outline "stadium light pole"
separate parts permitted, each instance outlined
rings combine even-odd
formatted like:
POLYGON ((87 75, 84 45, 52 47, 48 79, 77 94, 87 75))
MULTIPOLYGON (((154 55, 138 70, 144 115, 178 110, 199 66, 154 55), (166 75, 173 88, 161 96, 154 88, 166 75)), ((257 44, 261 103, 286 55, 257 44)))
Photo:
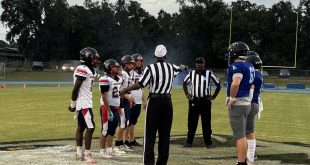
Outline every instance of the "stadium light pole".
MULTIPOLYGON (((232 29, 232 20, 233 8, 232 1, 231 3, 230 18, 230 29, 229 36, 228 49, 231 43, 232 29)), ((228 60, 228 66, 230 66, 230 58, 228 58, 227 62, 228 60)))
POLYGON ((298 67, 297 66, 297 57, 298 43, 298 36, 299 22, 299 8, 297 8, 296 15, 297 13, 296 24, 296 30, 295 34, 296 32, 295 37, 296 37, 295 40, 295 61, 294 68, 298 67))
POLYGON ((233 9, 233 5, 231 4, 230 18, 230 27, 229 40, 228 47, 229 47, 231 43, 232 29, 232 19, 233 9))

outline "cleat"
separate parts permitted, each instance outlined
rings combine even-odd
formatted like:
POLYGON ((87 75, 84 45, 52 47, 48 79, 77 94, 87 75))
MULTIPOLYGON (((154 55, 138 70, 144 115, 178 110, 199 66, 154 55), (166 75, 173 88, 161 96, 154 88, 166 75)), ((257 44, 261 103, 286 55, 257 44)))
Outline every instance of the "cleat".
POLYGON ((247 165, 255 165, 255 163, 250 161, 247 161, 247 165))
POLYGON ((133 141, 128 143, 130 143, 130 146, 143 146, 137 142, 136 141, 136 140, 133 141))
POLYGON ((96 163, 96 160, 92 158, 91 154, 87 155, 86 156, 85 154, 84 159, 87 163, 92 163, 90 164, 96 163))
POLYGON ((116 146, 115 148, 114 146, 113 153, 115 155, 121 155, 126 154, 126 152, 122 150, 120 150, 120 146, 116 146))
POLYGON ((76 160, 83 161, 84 159, 84 155, 82 154, 76 154, 76 160))
POLYGON ((184 148, 188 148, 192 147, 192 144, 191 143, 187 143, 183 145, 184 148))
POLYGON ((131 145, 132 144, 128 141, 124 141, 126 142, 124 144, 130 147, 131 145))
POLYGON ((100 152, 100 156, 106 158, 112 158, 113 156, 112 157, 113 153, 113 150, 112 152, 104 151, 102 152, 100 152))
POLYGON ((127 152, 132 152, 133 151, 128 145, 124 144, 125 145, 120 146, 120 150, 127 152))

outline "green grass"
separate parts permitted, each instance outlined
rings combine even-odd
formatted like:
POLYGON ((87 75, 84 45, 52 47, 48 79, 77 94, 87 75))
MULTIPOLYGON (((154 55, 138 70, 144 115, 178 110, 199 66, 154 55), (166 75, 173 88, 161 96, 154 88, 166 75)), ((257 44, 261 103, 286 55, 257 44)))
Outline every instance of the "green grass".
MULTIPOLYGON (((69 85, 58 88, 53 86, 45 87, 36 87, 34 86, 24 89, 19 86, 0 89, 0 105, 2 105, 0 119, 1 123, 0 132, 0 143, 21 141, 42 140, 74 138, 74 132, 76 124, 73 118, 74 114, 67 111, 67 106, 69 105, 72 86, 69 85)), ((309 94, 275 93, 264 92, 262 96, 264 103, 264 110, 262 119, 257 121, 257 139, 274 142, 282 142, 293 143, 310 144, 310 115, 309 111, 310 107, 309 94)), ((173 136, 187 134, 187 102, 181 89, 174 89, 173 94, 174 115, 173 120, 173 124, 171 134, 173 136)), ((231 136, 231 130, 229 125, 228 114, 224 107, 225 93, 223 90, 213 104, 212 113, 212 117, 213 133, 217 135, 226 136, 231 136)), ((94 113, 97 126, 95 133, 95 137, 99 136, 100 125, 99 112, 99 91, 94 89, 94 113)), ((143 110, 139 119, 136 130, 137 136, 143 137, 144 112, 143 110)), ((199 123, 197 134, 201 134, 201 127, 199 123)))

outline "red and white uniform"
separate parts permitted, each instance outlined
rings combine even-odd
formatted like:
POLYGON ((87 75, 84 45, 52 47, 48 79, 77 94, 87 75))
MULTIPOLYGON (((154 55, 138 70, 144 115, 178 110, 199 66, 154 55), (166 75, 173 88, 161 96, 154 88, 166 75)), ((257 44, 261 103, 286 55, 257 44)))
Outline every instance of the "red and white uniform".
POLYGON ((94 82, 95 76, 96 78, 96 73, 93 74, 91 70, 85 65, 79 65, 74 72, 73 76, 74 80, 74 85, 77 79, 76 76, 84 77, 85 79, 82 84, 79 91, 77 100, 76 101, 76 110, 78 111, 82 109, 91 108, 92 108, 93 104, 92 99, 92 87, 94 82))
MULTIPOLYGON (((108 106, 112 106, 119 107, 120 105, 120 96, 119 94, 121 86, 123 81, 122 78, 120 78, 117 80, 114 79, 106 75, 99 78, 99 89, 100 91, 100 86, 109 86, 108 95, 108 101, 110 105, 108 106)), ((100 100, 100 104, 103 105, 105 105, 104 104, 101 96, 100 100)))
MULTIPOLYGON (((142 104, 142 100, 143 92, 141 88, 140 89, 134 90, 131 91, 131 95, 135 100, 135 104, 142 104)), ((131 80, 132 84, 134 84, 138 82, 141 77, 142 77, 143 73, 140 74, 133 70, 129 73, 131 73, 131 80)))

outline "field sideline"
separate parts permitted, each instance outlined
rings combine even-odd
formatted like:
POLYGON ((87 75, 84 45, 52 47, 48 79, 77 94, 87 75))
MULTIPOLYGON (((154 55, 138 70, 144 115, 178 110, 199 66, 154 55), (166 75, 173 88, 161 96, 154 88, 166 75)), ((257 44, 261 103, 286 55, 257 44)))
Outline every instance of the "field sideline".
MULTIPOLYGON (((3 125, 0 129, 0 147, 13 143, 24 141, 32 141, 64 139, 74 139, 75 122, 73 118, 73 113, 68 112, 66 109, 69 103, 72 86, 69 85, 58 88, 54 86, 45 86, 41 87, 31 86, 23 90, 20 86, 0 89, 0 103, 2 105, 0 120, 3 125)), ((281 163, 309 163, 310 131, 310 115, 309 111, 310 105, 308 94, 279 93, 263 92, 262 96, 264 103, 264 110, 262 119, 257 122, 257 138, 263 146, 257 150, 266 153, 265 149, 269 148, 270 154, 278 151, 277 160, 287 160, 289 154, 295 153, 304 158, 281 163), (292 147, 287 152, 280 146, 292 147), (282 154, 277 150, 284 150, 282 154)), ((202 160, 210 158, 203 157, 203 153, 207 152, 205 148, 201 148, 202 140, 200 136, 193 141, 198 150, 191 149, 189 154, 195 154, 197 152, 197 157, 190 161, 183 160, 183 158, 177 161, 178 157, 185 150, 180 146, 186 141, 185 137, 187 130, 187 103, 181 89, 174 89, 172 94, 174 109, 174 113, 173 124, 171 133, 172 137, 171 156, 170 162, 177 162, 188 164, 200 164, 202 160)), ((231 138, 231 132, 228 120, 228 116, 224 106, 225 93, 223 90, 217 99, 213 104, 212 115, 212 123, 215 145, 216 148, 210 154, 212 162, 221 162, 226 159, 233 163, 235 154, 233 144, 230 140, 231 138), (218 158, 213 157, 218 153, 218 158), (226 139, 225 143, 220 139, 226 139), (219 157, 224 156, 224 158, 219 157)), ((99 91, 96 87, 94 90, 94 113, 97 126, 95 133, 95 139, 99 136, 100 125, 99 114, 99 91)), ((139 119, 136 131, 138 137, 141 142, 143 134, 144 112, 143 110, 139 119)), ((73 140, 70 140, 60 144, 65 145, 71 145, 68 150, 74 153, 73 147, 74 145, 73 140)), ((201 135, 201 127, 199 123, 197 134, 201 135)), ((94 140, 94 148, 98 147, 98 141, 94 140)), ((266 162, 275 158, 273 157, 269 158, 266 155, 266 162)), ((136 154, 141 154, 142 150, 138 149, 136 154)), ((38 143, 48 143, 46 142, 35 142, 38 143)), ((60 143, 54 141, 55 144, 60 143)), ((140 159, 142 157, 136 155, 140 159)))

